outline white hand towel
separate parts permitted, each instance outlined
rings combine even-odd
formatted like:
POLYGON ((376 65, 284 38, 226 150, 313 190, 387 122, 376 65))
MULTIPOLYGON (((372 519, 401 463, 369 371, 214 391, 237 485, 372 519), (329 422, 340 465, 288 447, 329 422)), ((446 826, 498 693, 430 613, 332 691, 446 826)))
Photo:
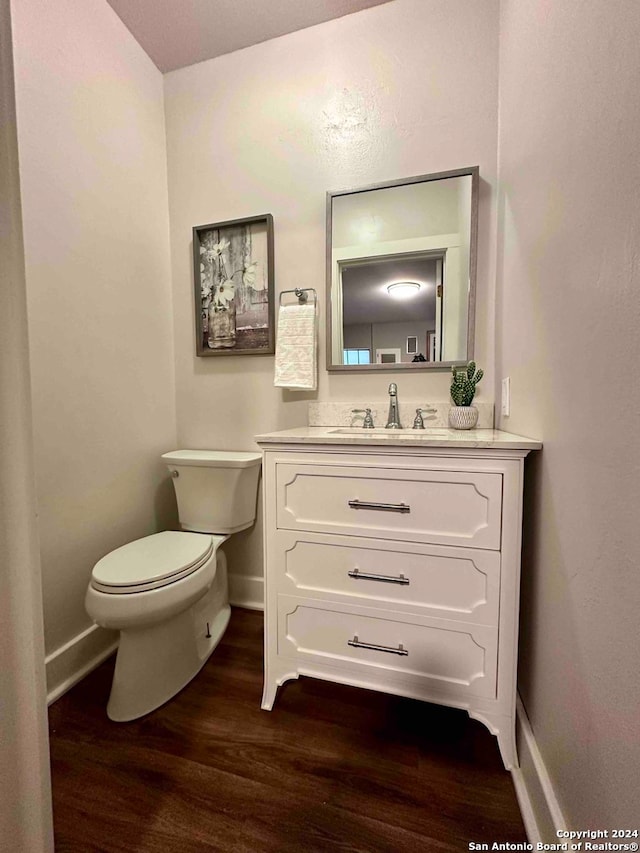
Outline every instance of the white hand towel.
POLYGON ((317 332, 315 303, 283 306, 279 308, 276 346, 274 386, 302 390, 315 390, 317 386, 317 332))

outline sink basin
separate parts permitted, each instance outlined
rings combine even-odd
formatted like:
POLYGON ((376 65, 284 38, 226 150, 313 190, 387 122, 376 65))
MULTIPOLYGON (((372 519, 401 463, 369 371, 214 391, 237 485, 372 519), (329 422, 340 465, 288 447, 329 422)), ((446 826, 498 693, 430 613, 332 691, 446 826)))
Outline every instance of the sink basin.
POLYGON ((449 435, 449 431, 445 429, 433 429, 415 430, 411 428, 395 429, 388 429, 379 427, 371 429, 365 429, 361 427, 343 427, 334 429, 328 431, 333 434, 354 435, 365 437, 371 437, 384 435, 391 437, 395 435, 411 436, 417 438, 428 438, 449 435))

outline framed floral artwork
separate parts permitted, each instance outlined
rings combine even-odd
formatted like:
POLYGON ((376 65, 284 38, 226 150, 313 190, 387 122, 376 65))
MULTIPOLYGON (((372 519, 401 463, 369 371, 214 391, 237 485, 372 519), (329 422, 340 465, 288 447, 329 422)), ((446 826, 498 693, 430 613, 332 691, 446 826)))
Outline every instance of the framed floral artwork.
POLYGON ((194 227, 193 236, 196 336, 196 351, 198 356, 275 354, 273 243, 273 218, 271 214, 258 216, 194 227))

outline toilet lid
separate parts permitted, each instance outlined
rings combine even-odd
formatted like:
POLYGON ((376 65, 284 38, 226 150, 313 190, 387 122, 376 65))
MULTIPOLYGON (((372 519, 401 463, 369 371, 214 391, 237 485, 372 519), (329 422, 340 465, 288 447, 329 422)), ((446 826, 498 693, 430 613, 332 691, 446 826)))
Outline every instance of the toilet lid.
POLYGON ((129 543, 109 553, 96 564, 92 573, 92 585, 99 590, 109 592, 139 591, 165 585, 186 576, 195 571, 209 559, 213 550, 213 538, 209 535, 189 532, 165 531, 129 543))
POLYGON ((219 468, 246 468, 261 464, 262 454, 258 452, 200 450, 178 450, 163 454, 162 458, 166 463, 178 466, 212 467, 219 468))

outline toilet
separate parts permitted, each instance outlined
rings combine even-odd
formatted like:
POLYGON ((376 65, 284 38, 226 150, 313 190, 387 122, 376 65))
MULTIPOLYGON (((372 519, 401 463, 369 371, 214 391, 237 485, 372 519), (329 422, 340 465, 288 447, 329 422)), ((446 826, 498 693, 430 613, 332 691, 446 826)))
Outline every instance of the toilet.
POLYGON ((227 581, 226 559, 221 547, 231 534, 251 526, 255 519, 261 457, 260 453, 198 450, 177 450, 161 456, 173 477, 181 530, 160 532, 124 545, 103 557, 93 569, 85 601, 86 610, 95 623, 121 632, 107 715, 114 721, 133 720, 152 711, 173 697, 196 675, 213 651, 223 635, 230 618, 227 581))

